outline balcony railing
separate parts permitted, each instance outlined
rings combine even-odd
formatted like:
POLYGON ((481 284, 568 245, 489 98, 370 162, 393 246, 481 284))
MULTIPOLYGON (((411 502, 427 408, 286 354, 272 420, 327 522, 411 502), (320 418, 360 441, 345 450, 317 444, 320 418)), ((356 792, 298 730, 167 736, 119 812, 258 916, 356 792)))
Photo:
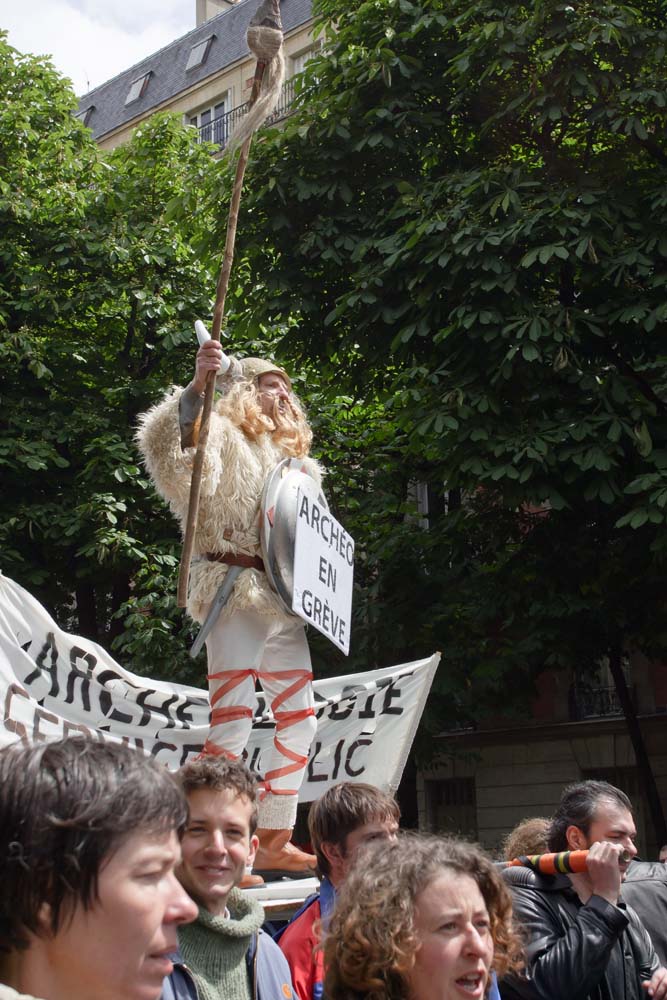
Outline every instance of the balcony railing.
MULTIPOLYGON (((227 145, 230 136, 239 121, 244 117, 248 110, 248 101, 198 128, 199 142, 214 142, 221 150, 227 145)), ((265 125, 272 125, 284 118, 288 115, 294 98, 294 78, 284 82, 279 101, 274 111, 266 121, 265 125)))
MULTIPOLYGON (((574 721, 581 721, 592 718, 615 717, 622 716, 623 712, 615 688, 611 686, 595 686, 587 687, 573 686, 570 691, 570 718, 574 721)), ((634 691, 632 688, 630 692, 633 703, 635 702, 634 691)))

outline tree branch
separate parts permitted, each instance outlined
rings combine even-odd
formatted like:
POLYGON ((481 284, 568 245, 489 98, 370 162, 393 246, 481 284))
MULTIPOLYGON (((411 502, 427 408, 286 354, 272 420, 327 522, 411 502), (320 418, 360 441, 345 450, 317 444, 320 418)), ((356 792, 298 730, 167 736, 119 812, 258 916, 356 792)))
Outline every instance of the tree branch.
POLYGON ((667 402, 658 396, 648 380, 643 376, 634 370, 630 364, 622 358, 611 348, 609 353, 620 371, 634 381, 644 396, 658 408, 662 413, 667 414, 667 402))

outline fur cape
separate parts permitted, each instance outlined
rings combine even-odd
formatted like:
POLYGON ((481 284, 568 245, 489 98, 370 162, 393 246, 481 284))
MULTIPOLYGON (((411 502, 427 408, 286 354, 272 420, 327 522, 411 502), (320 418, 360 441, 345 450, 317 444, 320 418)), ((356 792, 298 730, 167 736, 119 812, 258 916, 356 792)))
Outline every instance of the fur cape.
MULTIPOLYGON (((195 619, 201 622, 228 570, 225 564, 207 561, 204 554, 208 552, 260 554, 259 524, 261 496, 266 479, 275 466, 286 456, 273 442, 271 433, 261 434, 257 440, 251 440, 231 421, 213 409, 204 461, 199 509, 189 586, 187 611, 195 619)), ((182 389, 174 386, 162 401, 140 417, 136 438, 144 462, 158 492, 168 503, 183 531, 187 517, 194 448, 182 449, 180 441, 179 402, 182 389)), ((263 572, 247 569, 240 574, 222 614, 227 618, 235 609, 252 608, 263 614, 285 617, 284 610, 263 572)), ((319 484, 323 473, 315 459, 307 457, 302 461, 319 484)))

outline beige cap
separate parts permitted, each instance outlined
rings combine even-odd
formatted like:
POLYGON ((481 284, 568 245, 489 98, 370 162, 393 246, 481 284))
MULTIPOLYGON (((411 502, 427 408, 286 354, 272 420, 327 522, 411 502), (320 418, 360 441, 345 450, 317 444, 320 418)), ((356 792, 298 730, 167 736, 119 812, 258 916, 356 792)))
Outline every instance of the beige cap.
POLYGON ((264 374, 275 373, 281 376, 285 381, 291 392, 292 384, 290 379, 286 372, 271 361, 259 358, 244 358, 240 360, 243 377, 250 381, 255 381, 264 374))

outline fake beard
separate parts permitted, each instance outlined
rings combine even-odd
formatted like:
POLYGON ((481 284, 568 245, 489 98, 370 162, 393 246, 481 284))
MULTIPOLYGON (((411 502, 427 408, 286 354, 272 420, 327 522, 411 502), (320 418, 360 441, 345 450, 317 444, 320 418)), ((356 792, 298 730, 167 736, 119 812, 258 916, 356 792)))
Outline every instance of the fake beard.
POLYGON ((271 416, 275 429, 275 434, 285 434, 290 436, 298 431, 299 423, 299 415, 296 409, 290 400, 280 399, 276 398, 272 408, 271 416))
POLYGON ((303 412, 289 400, 282 400, 276 399, 272 411, 271 418, 275 427, 273 434, 274 441, 279 444, 287 451, 295 456, 302 456, 308 453, 312 436, 303 412))

